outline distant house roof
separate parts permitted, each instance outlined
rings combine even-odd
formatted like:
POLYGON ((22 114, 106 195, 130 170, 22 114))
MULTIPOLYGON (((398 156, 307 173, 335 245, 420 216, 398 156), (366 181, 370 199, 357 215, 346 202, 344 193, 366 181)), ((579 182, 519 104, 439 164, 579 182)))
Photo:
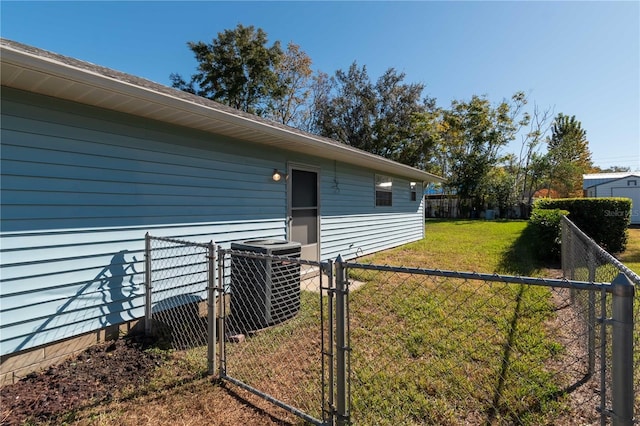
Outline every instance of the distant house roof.
POLYGON ((1 85, 151 119, 273 147, 307 154, 373 169, 380 172, 398 175, 422 182, 443 182, 443 178, 409 166, 366 152, 333 140, 308 133, 228 107, 217 102, 131 75, 5 39, 0 38, 1 85))
POLYGON ((636 177, 640 177, 640 171, 635 171, 631 172, 625 172, 607 173, 585 174, 583 176, 583 189, 585 189, 603 184, 609 182, 625 178, 632 176, 636 177))

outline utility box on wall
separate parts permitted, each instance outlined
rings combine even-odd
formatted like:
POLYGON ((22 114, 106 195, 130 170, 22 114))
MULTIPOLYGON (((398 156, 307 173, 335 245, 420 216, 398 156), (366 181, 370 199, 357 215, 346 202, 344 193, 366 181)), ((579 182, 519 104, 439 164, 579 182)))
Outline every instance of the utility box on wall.
POLYGON ((233 327, 238 328, 237 332, 243 332, 254 331, 278 324, 295 316, 300 308, 300 263, 271 258, 271 256, 294 258, 299 258, 301 251, 300 243, 281 240, 262 239, 246 241, 239 243, 232 243, 231 250, 247 252, 246 255, 233 253, 231 257, 231 314, 233 327))

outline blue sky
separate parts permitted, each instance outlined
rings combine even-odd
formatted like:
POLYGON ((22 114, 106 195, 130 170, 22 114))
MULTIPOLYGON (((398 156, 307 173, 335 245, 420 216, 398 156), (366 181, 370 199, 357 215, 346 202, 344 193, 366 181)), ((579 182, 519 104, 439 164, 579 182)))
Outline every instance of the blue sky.
MULTIPOLYGON (((353 61, 366 66, 373 82, 389 67, 407 74, 405 81, 425 83, 425 94, 437 98, 439 106, 447 107, 453 99, 465 100, 474 95, 485 95, 495 104, 522 89, 534 105, 577 117, 586 131, 594 163, 602 168, 614 165, 640 170, 640 2, 305 2, 214 2, 210 1, 188 2, 40 2, 3 0, 0 4, 2 37, 147 78, 168 85, 170 73, 177 72, 188 78, 194 71, 196 62, 186 45, 188 41, 211 41, 221 31, 234 28, 239 23, 265 29, 270 41, 295 42, 312 58, 314 69, 332 74, 338 69, 347 69, 353 61)), ((516 141, 505 151, 517 153, 520 145, 516 141)))

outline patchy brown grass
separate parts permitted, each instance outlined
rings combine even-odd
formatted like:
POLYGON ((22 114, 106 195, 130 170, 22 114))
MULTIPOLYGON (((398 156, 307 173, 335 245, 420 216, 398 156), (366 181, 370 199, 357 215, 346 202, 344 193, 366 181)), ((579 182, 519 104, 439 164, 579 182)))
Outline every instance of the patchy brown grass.
MULTIPOLYGON (((205 375, 199 358, 207 354, 200 348, 195 350, 169 353, 162 351, 159 355, 165 360, 157 366, 136 372, 141 376, 147 376, 143 383, 128 382, 124 375, 120 380, 118 374, 123 368, 123 362, 135 362, 136 358, 146 356, 143 350, 123 352, 114 349, 111 357, 105 359, 100 368, 110 369, 112 376, 110 382, 118 387, 112 387, 108 398, 95 399, 95 392, 88 390, 65 396, 78 402, 66 412, 46 412, 52 407, 42 406, 39 417, 34 417, 34 412, 27 407, 25 413, 19 413, 9 405, 9 399, 16 398, 19 393, 10 387, 3 388, 2 425, 168 425, 200 425, 205 424, 228 425, 297 425, 301 422, 294 416, 253 395, 232 386, 228 386, 205 375)), ((50 380, 45 371, 40 380, 49 389, 41 389, 42 399, 66 383, 80 383, 87 380, 89 373, 62 381, 59 376, 56 380, 50 380)), ((71 360, 59 367, 66 368, 78 360, 71 360)))

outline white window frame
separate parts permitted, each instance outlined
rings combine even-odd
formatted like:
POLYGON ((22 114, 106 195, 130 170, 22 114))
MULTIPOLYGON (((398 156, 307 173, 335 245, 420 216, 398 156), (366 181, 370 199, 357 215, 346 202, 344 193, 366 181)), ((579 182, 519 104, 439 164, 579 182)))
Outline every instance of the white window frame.
POLYGON ((417 195, 417 190, 418 186, 417 182, 410 182, 409 187, 410 185, 410 201, 414 202, 418 200, 417 195))
POLYGON ((376 207, 393 207, 393 178, 389 176, 385 175, 381 175, 375 174, 375 185, 374 192, 375 198, 374 202, 376 207), (385 194, 384 198, 380 197, 379 198, 379 194, 385 194), (388 193, 388 205, 386 199, 387 195, 388 193))

